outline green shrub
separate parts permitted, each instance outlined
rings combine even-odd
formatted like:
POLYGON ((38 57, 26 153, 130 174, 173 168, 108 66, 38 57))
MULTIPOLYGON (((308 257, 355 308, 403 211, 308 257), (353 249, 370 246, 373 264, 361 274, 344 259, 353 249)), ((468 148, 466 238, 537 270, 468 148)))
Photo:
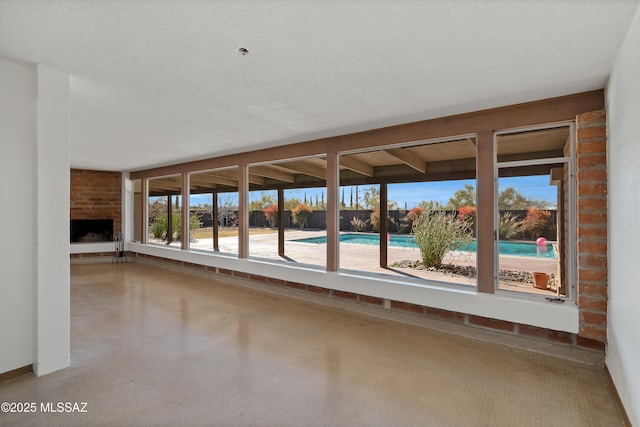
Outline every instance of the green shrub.
POLYGON ((428 267, 436 267, 441 265, 444 257, 447 252, 456 250, 463 246, 472 242, 472 237, 470 225, 468 221, 456 219, 453 215, 449 215, 443 211, 429 211, 427 210, 414 220, 412 226, 412 234, 421 253, 423 264, 428 267))
MULTIPOLYGON (((154 237, 164 241, 168 241, 168 214, 165 212, 156 216, 151 223, 150 230, 154 237)), ((172 240, 181 240, 181 212, 172 212, 172 240)), ((190 235, 190 240, 194 240, 196 229, 200 227, 200 222, 196 213, 191 214, 189 219, 190 235)))

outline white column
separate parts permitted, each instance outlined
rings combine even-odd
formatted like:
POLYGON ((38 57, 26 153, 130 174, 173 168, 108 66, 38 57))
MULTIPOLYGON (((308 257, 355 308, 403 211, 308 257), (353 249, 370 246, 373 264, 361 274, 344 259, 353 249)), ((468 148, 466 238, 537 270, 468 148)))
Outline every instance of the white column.
POLYGON ((70 79, 68 74, 39 64, 36 71, 37 75, 36 161, 35 175, 36 179, 36 220, 35 255, 36 277, 34 289, 34 357, 33 364, 34 372, 39 376, 67 367, 70 362, 70 330, 69 203, 70 170, 69 153, 69 97, 70 79))

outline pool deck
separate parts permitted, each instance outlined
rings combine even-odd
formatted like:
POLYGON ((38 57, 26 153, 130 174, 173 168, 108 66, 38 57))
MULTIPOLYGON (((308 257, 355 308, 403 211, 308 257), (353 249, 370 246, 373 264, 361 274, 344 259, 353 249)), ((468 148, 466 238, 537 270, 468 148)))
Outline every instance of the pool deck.
MULTIPOLYGON (((326 236, 326 230, 306 230, 286 229, 285 234, 285 258, 277 255, 277 233, 251 234, 249 240, 249 256, 283 262, 292 262, 321 267, 326 265, 326 244, 295 241, 300 239, 326 236)), ((379 268, 379 246, 373 245, 341 242, 339 249, 340 269, 353 270, 391 276, 396 278, 409 277, 470 286, 475 286, 475 278, 471 278, 438 272, 405 268, 379 268)), ((501 270, 529 272, 536 271, 550 273, 556 273, 558 269, 557 259, 536 258, 523 256, 499 255, 499 266, 501 270)), ((392 264, 396 261, 420 259, 420 251, 416 248, 388 246, 388 265, 392 264)), ((536 294, 555 295, 555 290, 540 290, 527 283, 500 281, 500 289, 536 294)), ((444 263, 473 266, 477 265, 475 253, 465 252, 450 252, 445 256, 444 263)), ((220 251, 224 253, 237 254, 238 248, 237 236, 219 238, 220 251)), ((195 240, 190 243, 190 249, 208 251, 213 249, 213 238, 195 240)), ((171 245, 179 245, 178 241, 171 245)))

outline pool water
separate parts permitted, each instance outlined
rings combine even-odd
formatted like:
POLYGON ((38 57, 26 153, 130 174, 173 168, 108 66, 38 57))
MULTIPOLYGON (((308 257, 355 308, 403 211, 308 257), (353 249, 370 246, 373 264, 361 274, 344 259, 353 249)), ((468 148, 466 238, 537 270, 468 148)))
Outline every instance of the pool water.
MULTIPOLYGON (((553 259, 557 258, 554 248, 551 244, 541 247, 534 243, 499 241, 499 253, 503 255, 524 256, 542 258, 549 258, 553 259)), ((340 234, 340 242, 348 243, 374 245, 379 245, 379 236, 374 234, 354 233, 340 234)), ((389 241, 389 246, 412 248, 417 248, 414 237, 408 235, 391 235, 389 241)), ((313 243, 319 244, 326 243, 326 236, 318 237, 298 239, 294 240, 298 242, 313 243)), ((475 240, 473 242, 460 248, 461 251, 476 252, 476 244, 475 240)))

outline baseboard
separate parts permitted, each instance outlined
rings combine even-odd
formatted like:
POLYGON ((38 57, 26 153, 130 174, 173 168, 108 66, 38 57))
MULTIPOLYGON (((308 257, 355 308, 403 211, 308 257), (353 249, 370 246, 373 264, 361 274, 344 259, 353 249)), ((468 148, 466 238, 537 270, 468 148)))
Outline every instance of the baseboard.
POLYGON ((11 379, 24 374, 33 372, 33 366, 34 365, 30 364, 25 366, 12 370, 2 373, 0 373, 0 382, 7 381, 5 380, 11 379))
POLYGON ((629 427, 633 427, 622 401, 606 363, 604 365, 604 370, 609 383, 614 393, 616 401, 620 410, 622 414, 625 426, 629 427))

